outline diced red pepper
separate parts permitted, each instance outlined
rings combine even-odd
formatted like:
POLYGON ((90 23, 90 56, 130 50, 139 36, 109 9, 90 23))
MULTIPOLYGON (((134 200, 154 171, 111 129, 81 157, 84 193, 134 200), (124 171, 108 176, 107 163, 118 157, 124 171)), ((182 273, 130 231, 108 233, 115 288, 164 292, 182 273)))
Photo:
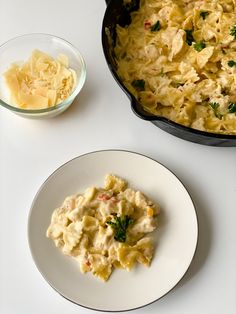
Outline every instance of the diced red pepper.
POLYGON ((107 200, 111 199, 111 196, 108 195, 104 193, 97 196, 99 197, 96 197, 100 200, 104 200, 102 201, 107 200))
POLYGON ((85 264, 89 267, 91 266, 91 262, 90 264, 89 260, 86 260, 85 264))
POLYGON ((146 30, 150 29, 151 25, 151 22, 147 20, 145 20, 144 23, 144 29, 146 30))

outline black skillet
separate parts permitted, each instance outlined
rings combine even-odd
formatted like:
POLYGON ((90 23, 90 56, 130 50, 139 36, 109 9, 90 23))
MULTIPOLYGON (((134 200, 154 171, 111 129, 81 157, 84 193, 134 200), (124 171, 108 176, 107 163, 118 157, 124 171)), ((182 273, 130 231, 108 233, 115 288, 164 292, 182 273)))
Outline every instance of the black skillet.
POLYGON ((126 88, 117 74, 116 69, 116 63, 114 53, 114 48, 116 40, 116 23, 122 26, 129 25, 131 21, 130 14, 133 11, 138 10, 139 6, 139 0, 132 0, 129 5, 124 5, 122 0, 106 0, 107 6, 102 25, 102 45, 106 61, 113 76, 119 85, 130 99, 132 109, 135 114, 140 118, 151 122, 158 127, 167 132, 182 139, 205 145, 216 146, 236 146, 236 135, 227 135, 211 133, 197 130, 178 124, 166 118, 150 114, 143 110, 141 105, 126 88))

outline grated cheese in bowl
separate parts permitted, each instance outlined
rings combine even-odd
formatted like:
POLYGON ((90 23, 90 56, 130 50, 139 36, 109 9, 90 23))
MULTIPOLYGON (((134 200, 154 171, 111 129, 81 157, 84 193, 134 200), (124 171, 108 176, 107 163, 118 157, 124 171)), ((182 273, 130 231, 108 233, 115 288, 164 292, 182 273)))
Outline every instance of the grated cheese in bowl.
POLYGON ((59 37, 49 34, 36 33, 32 34, 27 34, 11 39, 0 46, 0 106, 16 114, 26 118, 30 118, 39 119, 53 117, 65 111, 73 102, 80 92, 84 85, 86 77, 86 64, 79 50, 69 42, 59 37))
POLYGON ((73 69, 69 68, 69 61, 67 56, 63 54, 59 54, 57 58, 55 59, 49 55, 39 50, 34 50, 31 55, 28 61, 27 61, 21 65, 17 64, 12 64, 8 70, 4 74, 6 84, 10 92, 11 102, 15 105, 21 108, 34 109, 41 109, 53 106, 60 103, 70 96, 76 86, 77 78, 76 73, 73 69))

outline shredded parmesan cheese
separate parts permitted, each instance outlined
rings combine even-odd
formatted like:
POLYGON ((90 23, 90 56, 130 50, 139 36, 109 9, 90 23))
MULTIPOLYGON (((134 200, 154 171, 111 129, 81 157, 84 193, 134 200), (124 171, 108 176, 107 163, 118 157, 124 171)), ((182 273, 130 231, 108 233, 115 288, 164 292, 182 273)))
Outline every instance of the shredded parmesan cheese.
POLYGON ((69 62, 68 57, 62 54, 58 55, 57 59, 55 59, 49 55, 39 50, 34 50, 31 55, 28 61, 22 64, 12 64, 10 68, 4 73, 6 84, 10 92, 11 102, 18 107, 28 109, 41 109, 51 107, 60 103, 70 96, 76 86, 77 78, 76 73, 73 69, 69 68, 69 62))

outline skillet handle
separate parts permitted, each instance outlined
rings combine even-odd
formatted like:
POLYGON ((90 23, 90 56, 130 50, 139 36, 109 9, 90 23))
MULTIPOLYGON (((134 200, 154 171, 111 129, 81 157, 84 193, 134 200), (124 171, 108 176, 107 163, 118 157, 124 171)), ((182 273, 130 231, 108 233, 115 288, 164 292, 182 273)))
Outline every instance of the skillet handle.
POLYGON ((136 99, 128 93, 128 96, 131 100, 131 107, 134 113, 140 118, 144 120, 151 121, 157 120, 158 118, 152 114, 145 111, 144 111, 136 99))

